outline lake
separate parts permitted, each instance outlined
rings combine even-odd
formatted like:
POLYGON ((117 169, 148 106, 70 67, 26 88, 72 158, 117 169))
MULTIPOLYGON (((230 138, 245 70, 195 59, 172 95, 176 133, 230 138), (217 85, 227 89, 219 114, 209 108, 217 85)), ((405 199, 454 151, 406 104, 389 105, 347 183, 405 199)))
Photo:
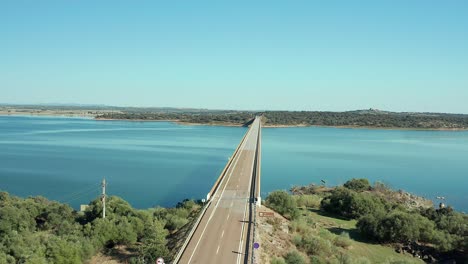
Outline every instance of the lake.
MULTIPOLYGON (((139 209, 155 206, 171 206, 186 198, 204 198, 247 129, 236 127, 188 126, 167 122, 98 121, 81 118, 19 116, 0 116, 0 189, 19 196, 40 195, 69 204, 76 208, 99 196, 101 179, 106 178, 108 195, 119 195, 139 209)), ((372 181, 381 181, 396 189, 403 189, 434 200, 436 196, 445 196, 447 203, 462 211, 468 211, 468 131, 426 131, 351 129, 310 127, 294 128, 263 128, 262 155, 262 197, 265 198, 268 192, 278 189, 288 189, 294 185, 302 185, 323 180, 330 186, 343 183, 350 178, 365 177, 372 181)))

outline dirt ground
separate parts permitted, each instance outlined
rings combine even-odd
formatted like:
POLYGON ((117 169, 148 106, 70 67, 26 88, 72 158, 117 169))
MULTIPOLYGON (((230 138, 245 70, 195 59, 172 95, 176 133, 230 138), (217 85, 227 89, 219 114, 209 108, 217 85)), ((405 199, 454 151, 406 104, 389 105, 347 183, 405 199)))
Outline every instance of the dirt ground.
POLYGON ((289 221, 285 218, 269 209, 263 206, 261 208, 257 208, 257 221, 255 241, 259 243, 260 247, 255 251, 254 260, 255 264, 264 264, 269 263, 273 257, 281 257, 296 247, 291 242, 291 236, 289 233, 289 221), (259 212, 266 212, 273 213, 274 217, 268 216, 259 217, 259 212))

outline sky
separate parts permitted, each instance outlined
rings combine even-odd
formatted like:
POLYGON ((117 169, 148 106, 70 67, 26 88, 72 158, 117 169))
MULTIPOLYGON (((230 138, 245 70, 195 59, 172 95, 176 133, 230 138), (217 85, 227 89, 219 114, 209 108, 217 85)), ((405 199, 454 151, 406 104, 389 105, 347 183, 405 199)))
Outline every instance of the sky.
POLYGON ((0 0, 0 103, 69 103, 131 106, 180 107, 249 110, 315 110, 338 111, 373 108, 392 111, 408 111, 468 113, 468 0, 426 0, 284 1, 275 0, 261 1, 154 1, 101 1, 0 0))

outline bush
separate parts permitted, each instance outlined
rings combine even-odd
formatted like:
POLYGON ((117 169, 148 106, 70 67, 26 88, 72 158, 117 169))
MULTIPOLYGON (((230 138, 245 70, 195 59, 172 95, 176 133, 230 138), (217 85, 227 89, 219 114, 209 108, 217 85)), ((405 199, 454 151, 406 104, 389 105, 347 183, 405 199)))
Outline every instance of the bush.
POLYGON ((339 247, 346 248, 350 247, 351 245, 351 241, 349 235, 350 234, 346 232, 342 232, 341 234, 334 239, 334 244, 339 247))
POLYGON ((295 199, 285 191, 274 191, 268 195, 265 202, 267 206, 271 208, 282 215, 290 219, 294 219, 298 217, 299 216, 299 212, 295 199))
POLYGON ((285 260, 282 258, 273 257, 271 261, 270 260, 270 264, 286 264, 285 260))
POLYGON ((313 208, 319 208, 321 199, 318 195, 303 194, 301 195, 297 195, 293 196, 295 199, 298 207, 313 208))
POLYGON ((435 226, 433 222, 422 216, 416 213, 410 213, 399 211, 394 211, 385 216, 381 215, 369 215, 360 219, 357 224, 358 229, 364 234, 381 242, 403 242, 416 241, 431 242, 434 235, 433 231, 435 226))
POLYGON ((362 179, 355 179, 353 178, 345 183, 344 186, 345 188, 359 192, 366 191, 364 190, 369 190, 371 187, 369 181, 366 179, 360 178, 362 179))
POLYGON ((332 254, 332 245, 330 241, 321 237, 310 235, 309 235, 304 238, 305 248, 308 254, 313 255, 317 255, 326 257, 327 256, 332 254))
POLYGON ((358 193, 354 191, 350 190, 346 188, 339 187, 332 191, 331 195, 322 200, 321 207, 325 211, 345 217, 350 218, 358 218, 362 216, 366 215, 370 213, 381 212, 385 211, 389 206, 386 202, 379 198, 374 196, 369 193, 358 193))
POLYGON ((288 264, 305 264, 306 262, 304 258, 299 252, 295 251, 290 251, 285 257, 285 262, 288 264))
POLYGON ((319 256, 311 256, 310 261, 311 264, 324 264, 328 262, 323 258, 319 256))
POLYGON ((302 235, 303 235, 310 232, 311 230, 311 228, 307 222, 304 218, 299 218, 290 222, 290 227, 291 231, 296 232, 302 235))

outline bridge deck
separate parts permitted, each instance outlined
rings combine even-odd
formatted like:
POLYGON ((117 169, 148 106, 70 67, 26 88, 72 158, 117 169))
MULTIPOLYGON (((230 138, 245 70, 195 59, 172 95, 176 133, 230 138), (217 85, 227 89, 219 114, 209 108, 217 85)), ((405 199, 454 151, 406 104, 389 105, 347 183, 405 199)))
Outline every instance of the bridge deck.
POLYGON ((260 118, 256 118, 246 135, 245 139, 242 143, 236 156, 234 156, 231 165, 226 171, 226 173, 215 193, 211 199, 211 202, 183 253, 178 263, 202 263, 207 264, 214 263, 218 264, 245 263, 247 257, 245 254, 246 250, 247 232, 249 224, 250 210, 249 211, 252 178, 260 126, 260 118))

